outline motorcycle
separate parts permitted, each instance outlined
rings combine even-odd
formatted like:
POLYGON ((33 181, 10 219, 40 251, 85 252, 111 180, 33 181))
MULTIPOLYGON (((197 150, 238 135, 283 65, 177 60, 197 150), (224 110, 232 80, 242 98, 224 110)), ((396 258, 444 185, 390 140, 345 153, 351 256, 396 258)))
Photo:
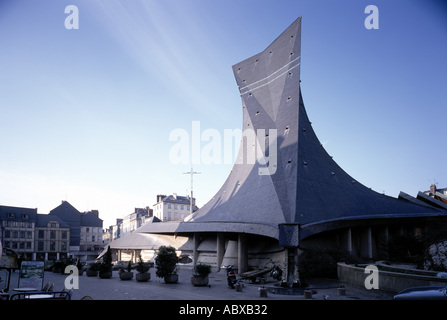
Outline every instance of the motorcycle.
POLYGON ((277 280, 281 280, 282 276, 282 271, 278 266, 274 265, 273 269, 271 271, 270 275, 273 279, 277 280))
POLYGON ((234 285, 235 285, 237 281, 235 273, 232 265, 230 265, 226 267, 227 271, 227 278, 228 286, 232 289, 236 288, 235 287, 234 285))

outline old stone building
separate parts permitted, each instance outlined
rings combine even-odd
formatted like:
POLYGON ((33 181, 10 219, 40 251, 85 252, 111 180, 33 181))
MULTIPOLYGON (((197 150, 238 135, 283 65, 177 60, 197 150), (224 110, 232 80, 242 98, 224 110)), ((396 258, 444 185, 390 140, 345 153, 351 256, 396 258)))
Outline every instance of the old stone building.
POLYGON ((51 216, 44 214, 38 214, 36 209, 7 206, 0 206, 0 219, 1 223, 0 234, 0 238, 3 246, 14 250, 21 255, 22 259, 33 260, 58 260, 66 257, 69 251, 70 227, 57 216, 51 216))

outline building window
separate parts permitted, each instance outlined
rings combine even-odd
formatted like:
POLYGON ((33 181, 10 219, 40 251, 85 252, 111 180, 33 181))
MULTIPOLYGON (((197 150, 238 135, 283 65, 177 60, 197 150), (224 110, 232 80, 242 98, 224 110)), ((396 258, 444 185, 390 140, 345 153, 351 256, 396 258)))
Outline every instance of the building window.
POLYGON ((56 251, 56 243, 54 241, 50 241, 50 251, 54 251, 52 252, 56 251))
POLYGON ((8 213, 8 218, 15 218, 15 214, 13 213, 8 213))
POLYGON ((61 236, 62 239, 67 239, 67 231, 62 231, 61 236))
POLYGON ((45 236, 45 234, 44 230, 39 230, 38 233, 38 237, 39 239, 43 239, 45 236))
POLYGON ((56 239, 56 231, 52 230, 50 230, 50 239, 56 239))
POLYGON ((40 241, 38 243, 38 251, 43 252, 44 250, 44 242, 40 241))

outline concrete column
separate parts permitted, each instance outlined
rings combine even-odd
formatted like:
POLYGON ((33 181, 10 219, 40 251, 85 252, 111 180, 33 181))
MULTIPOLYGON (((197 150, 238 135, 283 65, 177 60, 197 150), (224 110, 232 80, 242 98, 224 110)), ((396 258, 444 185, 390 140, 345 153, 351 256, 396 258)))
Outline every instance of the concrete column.
POLYGON ((193 265, 195 266, 197 262, 199 254, 197 248, 198 250, 199 242, 200 242, 198 233, 194 233, 193 238, 193 265))
MULTIPOLYGON (((385 226, 384 235, 386 246, 387 248, 389 245, 389 230, 388 226, 385 226)), ((389 256, 389 252, 387 249, 386 253, 387 259, 389 256)))
POLYGON ((217 236, 217 267, 219 272, 222 264, 223 259, 225 252, 225 239, 224 234, 220 233, 218 233, 217 236))
POLYGON ((347 230, 347 250, 351 255, 352 253, 352 230, 353 229, 349 228, 347 230))
POLYGON ((372 232, 372 228, 370 227, 369 226, 367 231, 368 241, 368 257, 372 259, 373 257, 373 249, 372 232))
POLYGON ((294 282, 295 276, 295 268, 296 260, 295 262, 296 256, 296 248, 287 248, 287 285, 290 289, 292 287, 294 282))
POLYGON ((248 270, 248 251, 247 244, 246 235, 242 233, 241 233, 239 234, 238 235, 238 273, 242 273, 248 270))
POLYGON ((365 256, 363 257, 372 259, 372 234, 371 227, 367 227, 365 231, 363 231, 362 240, 362 256, 365 256))

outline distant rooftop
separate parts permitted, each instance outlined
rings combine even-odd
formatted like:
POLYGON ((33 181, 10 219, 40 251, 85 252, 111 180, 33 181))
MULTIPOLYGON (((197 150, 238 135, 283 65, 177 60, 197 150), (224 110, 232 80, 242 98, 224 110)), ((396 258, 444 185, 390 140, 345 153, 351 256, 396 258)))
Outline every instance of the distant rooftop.
MULTIPOLYGON (((169 196, 163 195, 157 195, 157 203, 163 202, 167 202, 171 203, 189 205, 190 203, 190 197, 188 196, 178 196, 178 195, 174 193, 173 195, 167 195, 169 196)), ((193 198, 193 202, 195 202, 195 198, 193 198)))

